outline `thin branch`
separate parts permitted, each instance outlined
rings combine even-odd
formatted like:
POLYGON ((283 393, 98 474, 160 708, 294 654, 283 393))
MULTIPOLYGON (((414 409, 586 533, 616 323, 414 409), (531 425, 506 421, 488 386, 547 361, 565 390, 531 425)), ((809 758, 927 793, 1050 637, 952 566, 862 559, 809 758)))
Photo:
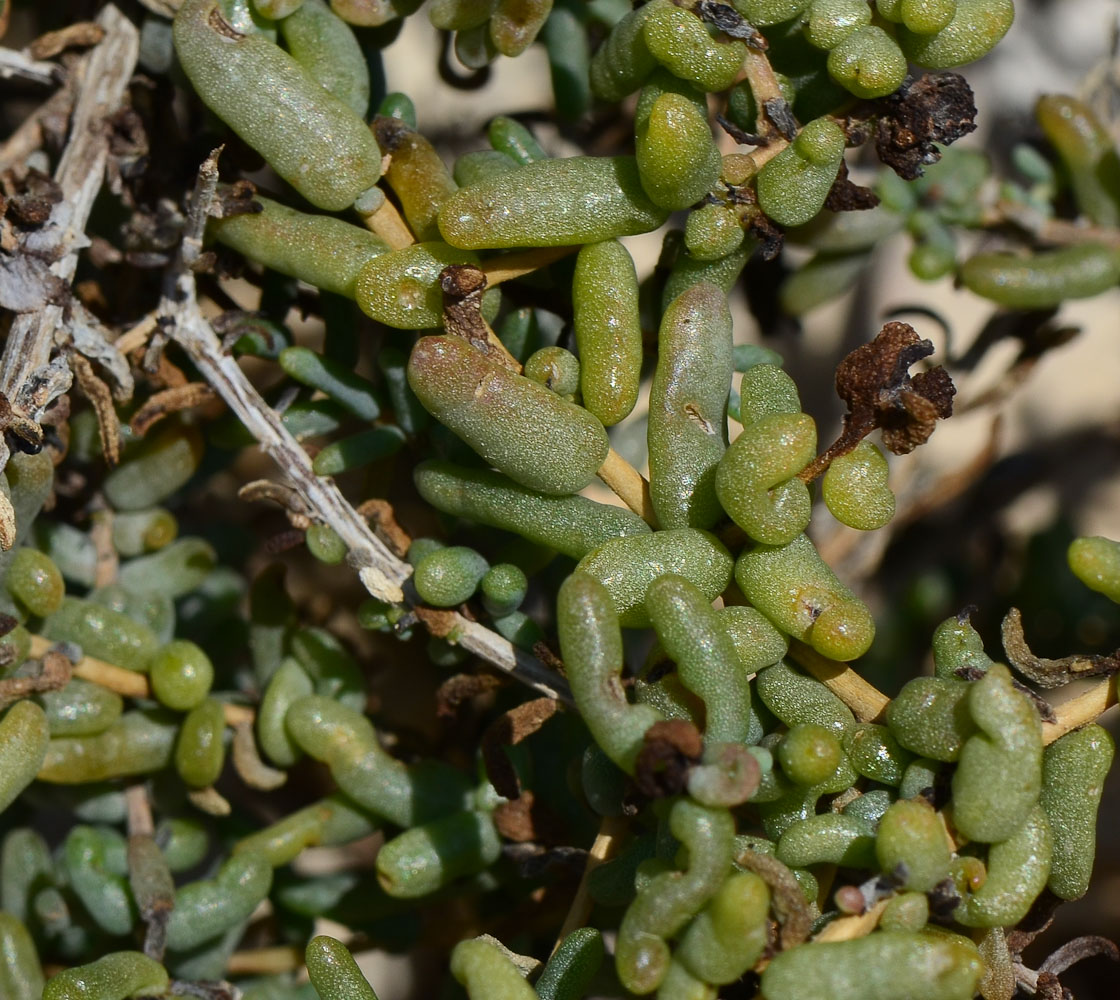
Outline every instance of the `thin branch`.
POLYGON ((1095 683, 1081 694, 1055 707, 1056 722, 1042 722, 1043 744, 1048 745, 1067 733, 1095 721, 1107 710, 1117 704, 1116 684, 1112 678, 1105 678, 1095 683))
POLYGON ((226 974, 230 976, 253 975, 268 975, 295 971, 303 966, 303 950, 295 946, 277 946, 272 947, 234 952, 230 957, 226 966, 226 974))
POLYGON ((158 328, 158 321, 156 313, 152 312, 145 316, 126 331, 114 342, 114 346, 122 354, 127 355, 135 350, 145 347, 150 337, 158 328))
MULTIPOLYGON (((373 596, 392 604, 416 603, 416 594, 406 594, 402 586, 412 573, 412 567, 392 552, 376 535, 330 479, 316 476, 308 455, 282 423, 278 414, 264 401, 231 355, 224 354, 218 337, 198 309, 193 274, 180 263, 171 272, 160 308, 162 325, 189 356, 202 375, 282 471, 319 522, 330 526, 349 549, 348 562, 358 571, 359 579, 373 596)), ((571 695, 564 680, 535 657, 518 648, 497 633, 452 611, 435 616, 428 614, 424 619, 436 618, 445 625, 443 632, 468 651, 544 694, 571 704, 571 695)))
POLYGON ((612 448, 597 474, 602 481, 635 513, 655 529, 659 527, 650 496, 648 481, 612 448))
POLYGON ((988 227, 999 227, 1009 223, 1035 237, 1039 242, 1059 246, 1077 245, 1087 242, 1099 243, 1115 248, 1120 248, 1120 228, 1087 224, 1065 219, 1046 217, 1028 206, 1008 200, 1000 200, 985 212, 981 223, 988 227))
POLYGON ((832 921, 811 940, 819 942, 850 940, 868 935, 877 925, 881 916, 889 901, 885 898, 861 914, 842 917, 832 921))
POLYGON ((591 912, 593 905, 588 886, 590 873, 607 861, 616 853, 629 827, 624 818, 607 816, 602 819, 598 833, 588 854, 587 863, 573 899, 554 944, 553 954, 568 935, 585 924, 591 912))
POLYGON ((54 118, 69 118, 75 99, 73 81, 68 78, 67 82, 42 104, 22 121, 0 147, 0 170, 9 169, 22 162, 33 152, 43 146, 44 136, 44 121, 54 118))
POLYGON ((493 287, 503 282, 525 276, 564 258, 580 248, 577 246, 536 248, 502 255, 488 260, 480 266, 487 278, 487 287, 493 287))
MULTIPOLYGON (((108 135, 100 123, 121 106, 138 56, 138 31, 112 4, 103 8, 96 22, 106 30, 104 40, 83 59, 79 70, 81 78, 70 138, 54 176, 62 190, 63 199, 55 205, 47 225, 27 238, 27 249, 64 247, 67 252, 51 266, 52 272, 69 284, 75 274, 79 250, 86 242, 83 230, 102 183, 108 155, 108 135)), ((0 375, 0 391, 32 420, 51 401, 69 388, 69 380, 55 378, 48 393, 35 393, 41 386, 41 372, 48 367, 56 333, 63 325, 63 306, 49 305, 36 312, 15 317, 4 350, 0 375)))
POLYGON ((878 720, 890 702, 889 698, 864 679, 848 664, 827 659, 805 644, 793 640, 790 646, 790 656, 813 676, 822 682, 848 706, 860 723, 878 720))
POLYGON ((26 52, 6 47, 0 47, 0 80, 15 79, 46 85, 53 85, 60 82, 66 73, 63 67, 56 63, 35 59, 26 52))
MULTIPOLYGON (((148 699, 153 698, 148 678, 144 675, 92 657, 84 656, 72 667, 72 675, 100 685, 123 696, 138 699, 148 699)), ((243 722, 252 722, 255 717, 254 709, 245 706, 223 703, 223 712, 227 724, 234 727, 243 722)), ((44 657, 55 645, 54 641, 33 633, 30 638, 30 658, 44 657)))
POLYGON ((360 196, 355 205, 355 209, 365 227, 378 236, 393 250, 403 249, 415 243, 415 238, 398 210, 385 196, 381 188, 374 188, 360 196))

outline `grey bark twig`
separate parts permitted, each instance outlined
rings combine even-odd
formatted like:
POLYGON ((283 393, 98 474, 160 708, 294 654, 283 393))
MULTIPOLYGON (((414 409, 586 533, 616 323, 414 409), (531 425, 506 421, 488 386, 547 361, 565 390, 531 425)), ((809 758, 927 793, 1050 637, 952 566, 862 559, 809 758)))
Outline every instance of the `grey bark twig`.
MULTIPOLYGON (((102 9, 97 21, 105 30, 105 38, 79 63, 80 84, 68 142, 54 175, 64 195, 45 225, 26 240, 28 250, 48 252, 57 258, 50 270, 68 285, 76 272, 79 250, 88 244, 83 230, 103 180, 108 154, 107 135, 101 123, 120 107, 138 57, 139 37, 135 26, 112 4, 102 9)), ((66 336, 65 306, 49 304, 40 309, 17 316, 12 323, 0 367, 0 390, 16 409, 36 421, 45 407, 70 388, 70 377, 64 362, 51 368, 51 355, 57 335, 66 336)), ((0 454, 0 467, 7 463, 7 450, 0 454)))
MULTIPOLYGON (((264 401, 231 355, 224 353, 218 336, 199 311, 194 277, 185 258, 192 251, 187 248, 170 271, 159 313, 162 328, 189 356, 203 376, 282 471, 310 511, 338 534, 349 550, 348 560, 371 595, 390 604, 411 603, 416 598, 403 587, 413 568, 393 553, 376 535, 330 479, 315 475, 308 454, 283 424, 278 414, 264 401)), ((443 634, 452 633, 457 644, 543 694, 572 703, 566 683, 537 658, 512 645, 509 641, 482 625, 451 611, 439 613, 454 619, 443 634)), ((217 184, 216 150, 203 164, 192 200, 187 235, 199 236, 217 184)))

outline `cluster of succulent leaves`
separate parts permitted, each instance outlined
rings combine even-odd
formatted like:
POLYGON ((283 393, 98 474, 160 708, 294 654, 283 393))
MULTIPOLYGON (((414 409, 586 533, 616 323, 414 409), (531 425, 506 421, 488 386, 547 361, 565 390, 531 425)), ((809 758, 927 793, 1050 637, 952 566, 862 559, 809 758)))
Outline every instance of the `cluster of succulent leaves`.
MULTIPOLYGON (((175 413, 128 442, 120 465, 106 473, 95 411, 74 409, 66 447, 12 456, 3 480, 17 532, 1 558, 5 713, 0 719, 0 995, 13 1000, 242 995, 253 1000, 376 1000, 346 947, 320 935, 305 946, 306 983, 290 971, 240 978, 229 959, 245 938, 302 949, 319 917, 343 923, 367 944, 403 951, 420 943, 451 900, 470 900, 469 926, 505 930, 509 947, 485 934, 455 944, 449 970, 473 1000, 656 994, 664 1000, 712 998, 738 982, 772 1000, 1013 997, 1013 931, 1040 900, 1075 900, 1089 890, 1097 806, 1114 747, 1097 724, 1044 738, 1045 703, 988 656, 966 615, 944 621, 932 638, 934 674, 909 681, 887 706, 844 701, 829 682, 873 643, 872 612, 823 560, 806 532, 819 498, 838 521, 865 532, 884 527, 896 512, 883 451, 909 454, 952 412, 953 384, 942 367, 909 373, 933 346, 897 322, 843 360, 835 383, 848 411, 839 439, 826 449, 775 351, 734 343, 729 294, 751 262, 779 253, 784 238, 816 252, 780 289, 787 312, 800 315, 849 287, 880 240, 905 228, 914 238, 911 267, 923 279, 951 275, 1001 306, 1037 309, 1107 289, 1120 277, 1116 248, 1092 236, 1120 222, 1120 164, 1105 131, 1075 99, 1044 97, 1037 118, 1055 156, 1016 152, 1021 181, 996 184, 982 152, 940 148, 972 128, 971 94, 951 68, 983 56, 1011 25, 1011 0, 649 0, 434 0, 424 11, 446 35, 445 72, 463 87, 537 41, 547 48, 559 121, 607 114, 636 92, 632 155, 550 157, 523 123, 495 116, 484 148, 444 163, 410 100, 370 74, 415 0, 184 0, 173 22, 148 14, 142 57, 149 71, 176 74, 214 114, 207 127, 255 150, 274 171, 272 197, 229 175, 211 210, 212 265, 229 268, 238 254, 264 292, 260 314, 228 311, 215 322, 228 352, 272 372, 268 396, 286 430, 313 449, 313 472, 359 490, 407 472, 429 511, 407 548, 413 609, 370 598, 352 610, 357 623, 414 657, 413 633, 428 625, 433 666, 467 670, 455 630, 434 628, 440 609, 460 609, 520 649, 562 666, 566 705, 469 672, 448 678, 440 705, 477 744, 469 753, 395 733, 388 750, 374 727, 367 673, 340 638, 296 610, 279 563, 262 568, 241 540, 178 536, 183 490, 230 466, 252 438, 231 418, 175 413), (648 501, 629 510, 580 495, 610 459, 608 426, 631 422, 649 364, 648 501), (611 831, 617 856, 589 870, 590 925, 566 933, 550 957, 519 925, 552 913, 596 832, 611 831), (1022 227, 1016 251, 958 256, 959 231, 1051 219, 1066 192, 1096 229, 1069 245, 1048 245, 1045 226, 1022 227), (376 861, 321 876, 291 866, 308 847, 346 845, 377 834, 376 861), (654 231, 686 209, 653 274, 641 283, 622 238, 654 231), (140 694, 58 671, 85 657, 140 676, 140 694), (284 320, 298 298, 326 324, 322 351, 296 343, 284 320), (848 180, 845 151, 871 140, 885 166, 870 190, 848 180), (356 302, 377 340, 376 372, 357 373, 356 302), (714 96, 739 151, 721 156, 709 112, 714 96), (93 521, 85 531, 63 517, 84 489, 93 521), (541 251, 533 265, 489 289, 485 277, 541 251), (270 904, 267 939, 255 915, 270 904)), ((1080 538, 1068 558, 1083 583, 1120 602, 1120 544, 1080 538)), ((345 543, 314 511, 292 509, 292 522, 314 558, 347 573, 345 543)), ((1007 659, 1036 685, 1056 676, 1011 637, 1007 659)))

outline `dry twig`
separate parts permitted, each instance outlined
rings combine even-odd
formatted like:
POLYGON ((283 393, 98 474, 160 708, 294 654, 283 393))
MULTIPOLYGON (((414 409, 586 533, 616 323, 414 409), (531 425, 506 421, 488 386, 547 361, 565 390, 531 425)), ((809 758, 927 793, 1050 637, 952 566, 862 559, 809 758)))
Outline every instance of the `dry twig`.
POLYGON ((600 479, 625 503, 628 508, 641 517, 655 530, 658 526, 649 491, 648 481, 612 448, 597 473, 600 479))
MULTIPOLYGON (((76 271, 78 250, 85 244, 84 227, 101 186, 108 155, 107 133, 100 123, 121 106, 138 54, 138 31, 113 4, 103 7, 97 22, 106 32, 103 41, 79 64, 82 82, 74 114, 71 136, 54 175, 64 196, 54 207, 47 224, 27 238, 27 249, 63 250, 50 271, 68 284, 76 271)), ((11 325, 0 369, 0 390, 19 411, 36 420, 43 409, 70 387, 69 370, 65 364, 49 366, 56 333, 65 328, 63 306, 48 304, 39 310, 17 316, 11 325)), ((6 447, 0 450, 0 468, 7 462, 6 447)))
MULTIPOLYGON (((170 272, 160 309, 163 325, 196 365, 201 375, 222 398, 285 475, 317 520, 333 529, 349 550, 348 561, 370 594, 390 604, 401 604, 407 600, 403 585, 412 573, 411 567, 386 546, 340 492, 332 480, 315 476, 307 453, 283 425, 278 415, 261 397, 232 356, 223 353, 218 336, 199 311, 193 274, 180 262, 170 272)), ((544 694, 570 703, 571 697, 565 682, 534 657, 482 625, 450 611, 454 625, 446 630, 460 646, 544 694)), ((207 185, 216 185, 217 170, 212 158, 203 164, 191 211, 203 215, 196 228, 201 232, 209 202, 200 195, 207 185)))

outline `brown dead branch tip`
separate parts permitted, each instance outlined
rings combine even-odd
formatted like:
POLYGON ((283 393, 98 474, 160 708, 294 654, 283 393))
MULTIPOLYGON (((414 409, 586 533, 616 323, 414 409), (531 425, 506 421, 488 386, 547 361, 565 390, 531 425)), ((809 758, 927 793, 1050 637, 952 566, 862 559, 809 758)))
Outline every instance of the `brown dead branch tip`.
POLYGON ((453 632, 460 628, 461 618, 456 612, 418 605, 413 608, 413 612, 432 636, 439 638, 446 638, 453 632))
POLYGON ((488 778, 498 794, 508 799, 517 799, 522 793, 520 780, 512 763, 503 748, 507 746, 515 746, 538 731, 559 710, 560 704, 554 699, 543 697, 526 702, 504 713, 487 728, 481 739, 481 751, 488 778))
POLYGON ((458 707, 464 702, 475 697, 487 694, 505 685, 506 679, 490 673, 481 674, 456 674, 444 681, 436 690, 436 715, 442 718, 453 718, 457 713, 458 707))
POLYGON ((5 707, 19 700, 38 694, 63 689, 72 677, 72 666, 69 660, 59 652, 51 650, 43 655, 37 669, 33 674, 6 678, 0 681, 0 707, 5 707))
POLYGON ((1003 621, 1001 629, 1003 646, 1012 666, 1029 680, 1045 689, 1056 688, 1077 679, 1116 674, 1120 671, 1120 651, 1107 655, 1086 655, 1076 654, 1056 659, 1038 657, 1032 652, 1025 639, 1021 613, 1018 608, 1011 608, 1003 621))
POLYGON ((256 188, 250 181, 239 180, 230 184, 219 187, 210 207, 210 217, 222 219, 245 214, 258 214, 264 210, 263 204, 254 200, 256 188))
POLYGON ((813 918, 800 885, 790 869, 775 857, 744 849, 735 859, 737 865, 750 871, 762 878, 771 891, 774 909, 781 924, 780 950, 787 950, 808 940, 812 928, 813 918))
POLYGON ((363 502, 355 508, 356 512, 370 522, 376 535, 399 557, 404 558, 411 544, 411 538, 397 521, 392 506, 386 499, 372 498, 363 502))
POLYGON ((798 475, 805 483, 812 482, 826 470, 833 460, 852 451, 871 431, 880 427, 884 446, 894 454, 907 454, 926 441, 934 431, 937 420, 950 417, 956 390, 947 371, 939 366, 913 376, 908 373, 911 366, 934 352, 933 343, 921 338, 909 324, 895 321, 885 324, 874 340, 853 350, 838 364, 835 381, 837 393, 848 407, 841 433, 836 441, 798 475))
POLYGON ((872 189, 854 183, 850 178, 846 161, 842 160, 837 176, 825 201, 825 208, 833 212, 868 210, 877 206, 881 201, 872 189))
POLYGON ((142 437, 156 423, 173 413, 198 406, 217 398, 213 389, 205 382, 192 382, 184 385, 167 389, 155 394, 147 400, 133 416, 130 422, 130 427, 134 434, 142 437))
POLYGON ((493 813, 495 826, 504 838, 515 843, 532 843, 556 846, 563 846, 568 835, 559 816, 542 801, 537 799, 531 790, 523 790, 517 798, 497 805, 493 813))
POLYGON ((654 723, 645 732, 643 746, 637 758, 635 770, 635 784, 641 793, 651 798, 659 798, 682 793, 687 787, 689 773, 700 760, 703 749, 702 739, 698 730, 691 722, 677 719, 654 723))
POLYGON ((62 201, 64 196, 61 186, 50 176, 32 168, 19 177, 12 171, 5 171, 0 183, 4 197, 4 214, 20 225, 29 228, 41 227, 48 220, 55 205, 62 201))
POLYGON ((912 180, 922 175, 922 165, 936 163, 942 156, 936 145, 945 146, 975 130, 976 109, 971 89, 963 77, 953 72, 939 72, 924 75, 916 80, 908 79, 898 91, 877 102, 882 111, 877 127, 876 150, 881 161, 891 167, 902 178, 912 180))
POLYGON ((749 24, 743 16, 732 5, 714 0, 698 0, 693 10, 703 21, 712 25, 730 37, 739 39, 758 51, 765 51, 769 48, 767 41, 755 27, 749 24))
POLYGON ((70 366, 83 393, 91 403, 97 417, 100 441, 106 462, 111 469, 120 462, 120 425, 113 401, 110 389, 95 372, 89 360, 77 352, 72 352, 70 356, 70 366))
POLYGON ((490 354, 490 349, 485 322, 481 314, 482 297, 487 285, 487 277, 481 269, 474 265, 463 264, 446 266, 440 274, 440 284, 444 298, 444 322, 447 332, 462 337, 483 353, 490 354))
POLYGON ((1115 962, 1120 961, 1120 948, 1110 939, 1096 935, 1086 935, 1069 941, 1050 954, 1039 968, 1040 973, 1049 973, 1059 975, 1073 965, 1085 959, 1098 956, 1104 956, 1115 962))
POLYGON ((74 23, 55 31, 47 32, 30 43, 29 52, 34 59, 41 60, 50 59, 69 48, 88 48, 100 42, 105 34, 105 29, 100 25, 89 21, 74 23))

